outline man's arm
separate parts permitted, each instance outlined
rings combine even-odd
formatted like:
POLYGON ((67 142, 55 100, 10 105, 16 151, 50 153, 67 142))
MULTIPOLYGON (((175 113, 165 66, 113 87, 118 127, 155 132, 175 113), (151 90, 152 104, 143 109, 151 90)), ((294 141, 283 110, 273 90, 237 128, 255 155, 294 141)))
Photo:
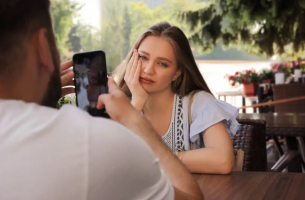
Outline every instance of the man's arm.
POLYGON ((98 106, 99 109, 105 106, 108 113, 112 119, 120 123, 125 126, 131 130, 141 138, 154 152, 155 156, 159 158, 160 164, 166 175, 172 183, 174 187, 175 191, 175 199, 203 199, 203 197, 199 187, 192 177, 188 170, 186 168, 169 149, 164 143, 160 137, 149 122, 138 112, 134 108, 129 101, 125 95, 116 85, 112 79, 109 79, 108 83, 109 89, 109 94, 104 94, 99 97, 98 106))

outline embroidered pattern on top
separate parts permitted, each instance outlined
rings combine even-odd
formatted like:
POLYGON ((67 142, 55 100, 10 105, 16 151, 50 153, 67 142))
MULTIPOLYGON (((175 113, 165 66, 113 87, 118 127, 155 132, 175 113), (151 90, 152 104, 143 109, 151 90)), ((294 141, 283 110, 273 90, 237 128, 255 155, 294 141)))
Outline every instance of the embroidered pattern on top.
POLYGON ((162 137, 163 140, 166 144, 171 150, 171 151, 175 151, 179 152, 181 151, 185 151, 184 137, 183 130, 183 97, 181 96, 175 95, 174 106, 174 111, 170 125, 169 131, 162 137))

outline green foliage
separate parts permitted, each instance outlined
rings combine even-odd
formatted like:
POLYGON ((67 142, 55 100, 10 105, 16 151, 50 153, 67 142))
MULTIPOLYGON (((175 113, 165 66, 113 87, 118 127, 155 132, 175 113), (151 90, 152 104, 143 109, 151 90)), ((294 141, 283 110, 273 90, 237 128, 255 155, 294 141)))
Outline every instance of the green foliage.
POLYGON ((290 55, 294 55, 300 52, 304 52, 305 46, 305 5, 305 0, 293 0, 289 1, 285 0, 208 0, 202 0, 198 9, 184 10, 177 13, 180 19, 189 23, 189 28, 196 31, 190 37, 191 41, 198 44, 205 51, 213 48, 217 41, 221 40, 225 46, 231 46, 244 47, 247 52, 254 53, 258 55, 271 56, 275 54, 283 54, 290 49, 290 55))
POLYGON ((270 69, 263 69, 259 74, 259 78, 260 82, 264 81, 265 80, 271 80, 272 83, 274 80, 274 74, 272 70, 270 69))
POLYGON ((153 9, 148 8, 148 6, 143 2, 129 2, 129 10, 131 23, 132 25, 130 37, 130 47, 134 43, 141 33, 143 33, 148 28, 152 25, 158 22, 163 21, 170 21, 170 16, 168 12, 166 15, 164 13, 166 12, 163 7, 158 6, 153 9))
POLYGON ((57 109, 59 109, 65 104, 77 105, 76 104, 76 96, 74 92, 73 94, 69 94, 60 98, 56 105, 57 109))
POLYGON ((95 43, 98 47, 106 52, 107 64, 108 71, 110 72, 117 66, 122 62, 125 56, 124 52, 126 51, 126 42, 127 40, 129 45, 129 33, 128 35, 129 30, 125 30, 123 29, 131 26, 129 22, 129 26, 128 24, 124 27, 124 23, 126 23, 129 19, 125 19, 126 15, 126 1, 122 0, 113 0, 111 1, 102 1, 102 28, 97 34, 95 38, 95 43))
POLYGON ((95 50, 95 47, 97 47, 93 44, 96 44, 98 40, 98 38, 97 34, 98 30, 90 25, 84 24, 80 22, 79 22, 73 26, 69 34, 69 41, 72 45, 72 48, 70 48, 70 51, 74 52, 91 51, 95 50))
POLYGON ((70 2, 70 0, 51 0, 51 12, 53 23, 55 34, 57 40, 57 44, 59 52, 63 60, 65 58, 64 57, 68 56, 69 48, 71 48, 71 44, 67 43, 69 39, 68 36, 70 31, 73 26, 73 17, 75 17, 77 12, 80 8, 79 4, 78 4, 74 2, 70 2))

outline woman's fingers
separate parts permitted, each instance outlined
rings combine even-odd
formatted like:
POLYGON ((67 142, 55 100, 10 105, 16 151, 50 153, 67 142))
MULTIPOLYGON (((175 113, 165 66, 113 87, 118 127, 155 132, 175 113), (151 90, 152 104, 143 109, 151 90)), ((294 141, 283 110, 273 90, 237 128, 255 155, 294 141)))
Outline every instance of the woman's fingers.
POLYGON ((132 80, 135 74, 135 72, 137 68, 139 57, 137 50, 134 50, 134 59, 132 67, 130 71, 130 75, 132 78, 132 80))
POLYGON ((135 58, 134 54, 135 54, 134 52, 130 60, 127 65, 126 71, 124 79, 128 79, 131 73, 130 72, 131 69, 134 61, 134 56, 135 58))
POLYGON ((141 72, 142 64, 140 60, 139 59, 135 73, 135 77, 133 78, 138 81, 139 81, 140 76, 141 72))

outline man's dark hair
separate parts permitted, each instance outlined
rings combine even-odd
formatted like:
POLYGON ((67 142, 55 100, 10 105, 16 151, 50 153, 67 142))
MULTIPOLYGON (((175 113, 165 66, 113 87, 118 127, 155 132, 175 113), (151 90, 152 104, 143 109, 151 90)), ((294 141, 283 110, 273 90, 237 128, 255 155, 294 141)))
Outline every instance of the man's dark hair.
POLYGON ((47 32, 47 37, 49 41, 54 41, 54 37, 52 28, 52 24, 49 10, 50 6, 50 0, 0 0, 0 78, 11 77, 19 73, 14 73, 21 69, 16 67, 22 67, 22 63, 26 56, 26 45, 27 40, 31 38, 32 34, 36 31, 41 28, 46 28, 47 32))

